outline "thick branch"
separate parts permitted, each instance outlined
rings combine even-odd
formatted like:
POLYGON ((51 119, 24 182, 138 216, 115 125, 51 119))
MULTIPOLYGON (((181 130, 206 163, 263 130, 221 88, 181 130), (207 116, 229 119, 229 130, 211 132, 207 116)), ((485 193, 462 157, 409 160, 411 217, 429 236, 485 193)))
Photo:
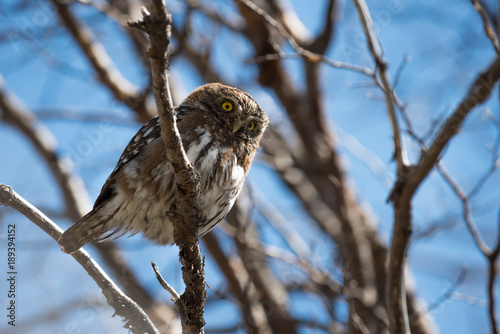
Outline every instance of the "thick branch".
POLYGON ((408 191, 413 192, 427 175, 439 159, 444 149, 453 136, 458 132, 465 118, 472 109, 486 101, 490 95, 494 86, 500 77, 500 57, 495 60, 485 72, 481 73, 471 86, 466 97, 461 102, 450 117, 443 123, 438 132, 438 133, 429 149, 421 154, 418 164, 412 171, 411 176, 408 180, 408 191))
POLYGON ((204 273, 204 265, 201 255, 197 232, 197 228, 201 222, 197 204, 199 189, 199 175, 188 159, 182 144, 181 138, 176 125, 176 118, 169 89, 167 75, 167 50, 170 42, 171 24, 171 18, 162 0, 153 0, 150 14, 143 8, 143 20, 135 23, 131 23, 132 26, 144 31, 149 35, 151 44, 148 54, 151 60, 153 88, 165 145, 167 158, 173 168, 178 189, 175 201, 167 215, 174 226, 174 239, 180 250, 179 255, 180 261, 183 266, 183 278, 187 288, 176 302, 181 318, 181 322, 184 333, 203 333, 203 328, 205 324, 203 313, 206 296, 204 273))
MULTIPOLYGON (((134 333, 159 333, 143 310, 131 299, 123 293, 89 255, 85 250, 81 249, 72 254, 72 255, 82 266, 102 290, 103 295, 106 297, 108 304, 114 308, 115 313, 127 320, 124 326, 134 333)), ((0 184, 0 204, 11 207, 25 216, 43 230, 57 242, 62 233, 62 229, 53 222, 40 211, 15 192, 10 186, 0 184)))
POLYGON ((497 58, 484 73, 480 74, 470 88, 468 93, 453 113, 442 125, 429 149, 421 154, 418 164, 411 167, 406 175, 400 175, 395 187, 391 196, 395 210, 395 219, 393 236, 391 246, 389 265, 388 300, 391 329, 393 333, 409 333, 408 316, 406 309, 404 283, 404 271, 408 247, 412 231, 411 204, 413 196, 416 190, 438 161, 443 151, 453 136, 457 133, 465 118, 473 108, 482 103, 488 98, 495 84, 500 79, 500 58, 497 58))

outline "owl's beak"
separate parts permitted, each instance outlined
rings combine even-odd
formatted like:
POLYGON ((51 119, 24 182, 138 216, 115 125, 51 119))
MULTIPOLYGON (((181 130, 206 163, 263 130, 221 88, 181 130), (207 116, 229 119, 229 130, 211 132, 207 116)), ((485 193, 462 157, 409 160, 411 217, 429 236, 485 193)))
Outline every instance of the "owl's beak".
POLYGON ((239 118, 235 120, 232 125, 232 133, 234 133, 238 131, 244 123, 241 119, 239 119, 239 118))

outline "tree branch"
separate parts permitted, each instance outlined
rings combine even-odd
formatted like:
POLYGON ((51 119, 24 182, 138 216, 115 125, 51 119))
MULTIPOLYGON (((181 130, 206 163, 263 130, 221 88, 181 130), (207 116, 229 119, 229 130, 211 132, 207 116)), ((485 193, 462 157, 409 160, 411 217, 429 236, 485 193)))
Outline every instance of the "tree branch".
POLYGON ((394 230, 391 245, 389 264, 388 304, 392 333, 410 333, 406 307, 404 287, 405 283, 404 274, 407 252, 412 231, 411 204, 414 193, 438 161, 444 149, 452 138, 458 131, 469 112, 476 106, 484 102, 490 95, 493 87, 500 77, 500 58, 497 58, 486 71, 479 75, 471 86, 467 95, 455 110, 441 126, 429 149, 423 151, 417 165, 410 167, 406 175, 398 175, 398 179, 390 197, 393 203, 395 211, 394 230))
POLYGON ((206 295, 204 273, 204 263, 201 256, 197 231, 197 227, 202 224, 201 215, 197 207, 197 201, 199 193, 199 175, 188 159, 182 144, 181 138, 176 125, 176 118, 168 85, 167 72, 168 65, 167 52, 170 40, 171 28, 171 17, 162 0, 152 0, 151 13, 143 8, 143 19, 130 25, 143 31, 149 35, 151 45, 147 55, 151 58, 152 70, 153 90, 158 111, 167 158, 173 168, 178 189, 175 201, 167 214, 174 227, 174 239, 179 248, 180 261, 183 267, 183 279, 187 288, 176 302, 181 318, 183 333, 202 333, 205 322, 203 314, 206 295))
POLYGON ((493 87, 500 78, 500 57, 497 57, 487 70, 480 74, 471 86, 466 97, 461 102, 450 117, 442 124, 432 144, 429 149, 421 154, 419 161, 414 170, 412 170, 410 180, 408 180, 409 190, 415 191, 418 186, 427 175, 439 159, 441 154, 448 143, 455 134, 459 131, 460 127, 468 113, 475 107, 485 102, 492 92, 493 87))
POLYGON ((483 25, 485 32, 487 36, 491 41, 497 55, 500 55, 500 51, 499 42, 497 37, 489 21, 488 15, 485 10, 481 4, 478 0, 471 0, 472 3, 474 7, 479 14, 483 23, 483 25))
MULTIPOLYGON (((143 310, 134 301, 124 294, 98 265, 82 248, 71 255, 81 264, 81 265, 87 272, 102 290, 103 295, 105 296, 109 305, 114 308, 115 313, 127 320, 124 327, 130 330, 134 333, 159 333, 143 310)), ((22 214, 29 219, 56 241, 58 240, 62 233, 62 229, 53 222, 40 211, 15 192, 10 186, 0 184, 0 204, 11 207, 22 214)))
POLYGON ((381 87, 384 92, 388 112, 391 123, 394 143, 394 159, 396 160, 398 168, 398 173, 402 173, 406 170, 405 159, 405 153, 402 146, 401 133, 396 114, 393 96, 393 89, 390 83, 388 74, 387 73, 387 64, 383 57, 382 49, 380 45, 378 37, 375 30, 372 18, 366 3, 364 0, 354 0, 355 5, 363 27, 369 48, 376 65, 381 83, 381 87))
MULTIPOLYGON (((284 27, 270 15, 250 1, 248 0, 237 0, 260 16, 284 38, 285 38, 296 53, 308 61, 314 63, 321 62, 333 67, 338 68, 346 69, 364 74, 373 78, 375 74, 371 69, 361 66, 328 59, 322 52, 327 51, 320 48, 327 45, 325 38, 332 36, 333 24, 333 14, 335 1, 330 1, 328 8, 329 13, 325 25, 325 30, 318 37, 311 46, 315 48, 319 48, 320 53, 313 52, 301 46, 290 33, 288 33, 284 27)), ((270 54, 262 55, 247 60, 246 63, 257 62, 270 61, 293 57, 296 55, 287 55, 280 51, 278 54, 274 53, 270 54)))
POLYGON ((173 287, 168 284, 164 279, 160 273, 159 269, 156 265, 154 261, 153 260, 151 264, 156 275, 157 279, 164 289, 168 291, 172 296, 172 300, 176 303, 178 301, 180 297, 173 287))
POLYGON ((489 315, 493 334, 498 334, 499 332, 497 321, 496 308, 495 281, 496 282, 498 271, 497 260, 500 254, 500 211, 498 215, 497 230, 497 240, 496 245, 489 254, 484 254, 488 256, 487 257, 489 264, 488 286, 489 306, 489 315))

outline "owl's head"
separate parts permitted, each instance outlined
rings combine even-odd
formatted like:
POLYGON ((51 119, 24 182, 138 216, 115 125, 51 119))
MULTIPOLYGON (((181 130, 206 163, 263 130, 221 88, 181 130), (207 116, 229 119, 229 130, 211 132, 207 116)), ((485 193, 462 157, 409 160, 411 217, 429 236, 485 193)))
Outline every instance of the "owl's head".
POLYGON ((269 122, 267 116, 250 95, 238 89, 234 88, 218 83, 209 83, 198 88, 191 93, 182 103, 179 107, 180 113, 196 113, 200 121, 211 128, 212 132, 229 139, 235 139, 251 145, 256 148, 269 122))

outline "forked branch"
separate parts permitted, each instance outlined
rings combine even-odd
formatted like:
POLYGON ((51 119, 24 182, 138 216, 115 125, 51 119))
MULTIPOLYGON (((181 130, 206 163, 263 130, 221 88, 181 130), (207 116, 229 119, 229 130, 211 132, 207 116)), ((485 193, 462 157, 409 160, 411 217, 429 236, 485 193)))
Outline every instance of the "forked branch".
POLYGON ((469 89, 468 93, 455 110, 443 123, 429 148, 423 151, 417 164, 411 167, 406 175, 398 175, 398 179, 390 197, 394 205, 395 217, 389 264, 388 302, 391 328, 392 333, 409 333, 408 316, 404 296, 404 270, 412 229, 412 211, 411 206, 413 197, 417 189, 433 168, 438 162, 444 150, 452 138, 459 130, 467 115, 478 105, 486 101, 500 77, 500 56, 482 73, 476 79, 469 89))

